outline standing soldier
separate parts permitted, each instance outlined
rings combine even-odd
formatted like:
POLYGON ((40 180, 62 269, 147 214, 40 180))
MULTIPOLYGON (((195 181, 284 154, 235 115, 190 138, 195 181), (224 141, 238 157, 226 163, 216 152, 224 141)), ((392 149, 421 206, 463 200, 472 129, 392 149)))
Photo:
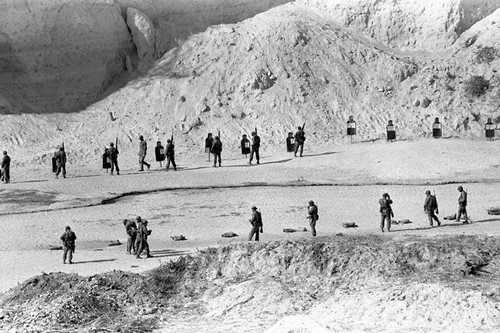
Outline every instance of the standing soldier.
POLYGON ((388 232, 390 232, 391 226, 391 217, 393 217, 393 213, 391 205, 393 202, 390 198, 389 194, 385 192, 380 200, 379 199, 381 218, 381 222, 380 226, 383 233, 384 231, 384 223, 386 219, 387 221, 387 228, 388 232))
POLYGON ((255 235, 255 241, 259 241, 259 233, 263 233, 263 226, 261 214, 262 213, 258 212, 256 206, 252 206, 251 208, 252 212, 252 216, 249 220, 252 226, 252 228, 249 235, 249 241, 252 241, 253 236, 255 235))
POLYGON ((140 135, 139 138, 140 142, 139 147, 139 154, 138 152, 139 158, 140 170, 138 171, 144 171, 144 165, 146 165, 149 171, 150 167, 150 164, 145 161, 145 159, 147 152, 147 144, 142 135, 140 135))
POLYGON ((464 191, 462 186, 458 186, 458 188, 457 188, 460 193, 459 199, 458 200, 458 204, 459 206, 457 215, 456 220, 456 222, 459 222, 462 215, 463 214, 465 219, 464 223, 468 223, 469 221, 466 208, 467 204, 467 193, 464 191))
POLYGON ((124 225, 128 236, 127 243, 127 253, 129 254, 133 253, 136 254, 137 250, 136 246, 135 245, 137 233, 137 226, 135 222, 136 221, 124 219, 123 222, 124 225))
POLYGON ((211 148, 211 151, 214 156, 214 163, 213 167, 216 167, 217 159, 218 161, 219 167, 221 167, 221 160, 222 144, 219 138, 219 136, 215 136, 215 138, 211 148))
POLYGON ((116 168, 117 175, 120 175, 119 169, 117 161, 117 157, 119 153, 118 148, 113 146, 115 145, 112 143, 110 143, 110 147, 108 150, 108 156, 110 160, 111 168, 111 170, 110 174, 113 175, 114 170, 115 166, 116 168))
POLYGON ((251 133, 252 137, 251 152, 250 156, 249 165, 251 165, 253 159, 254 153, 255 153, 257 164, 260 164, 259 147, 260 149, 260 138, 255 131, 251 133))
POLYGON ((65 231, 60 238, 62 240, 63 244, 63 264, 67 263, 66 262, 66 261, 67 256, 69 260, 69 264, 72 264, 73 254, 75 251, 75 241, 77 238, 74 232, 73 232, 69 226, 66 226, 65 231))
POLYGON ((136 259, 140 259, 140 257, 143 251, 147 252, 146 253, 146 258, 150 258, 153 257, 150 253, 149 245, 147 241, 148 236, 151 234, 151 230, 147 230, 148 221, 146 220, 142 220, 139 216, 137 219, 141 221, 140 225, 138 225, 137 235, 137 239, 139 239, 139 246, 137 249, 136 259))
POLYGON ((1 163, 1 167, 2 173, 1 171, 2 176, 2 180, 6 183, 10 183, 10 164, 11 160, 9 156, 7 155, 7 151, 3 151, 3 157, 1 163))
POLYGON ((171 139, 168 139, 167 141, 166 152, 166 158, 167 160, 166 169, 168 172, 171 162, 174 169, 174 171, 176 171, 175 154, 175 150, 174 152, 175 147, 171 139))
POLYGON ((428 216, 430 225, 432 228, 433 224, 433 220, 435 220, 436 221, 438 226, 442 225, 438 218, 435 214, 434 212, 439 213, 438 209, 438 205, 436 197, 430 194, 432 193, 428 190, 426 190, 426 198, 424 204, 424 210, 428 216))
POLYGON ((295 148, 294 157, 295 155, 295 158, 299 148, 300 146, 300 156, 301 158, 303 153, 303 149, 305 138, 305 134, 302 128, 299 125, 298 130, 295 135, 295 148))
POLYGON ((66 162, 66 154, 63 146, 60 146, 58 151, 55 152, 54 156, 56 164, 57 169, 56 170, 56 179, 58 179, 58 175, 62 172, 63 178, 66 178, 66 166, 65 168, 66 162))
POLYGON ((312 200, 308 202, 308 216, 309 222, 311 229, 312 236, 316 236, 316 223, 319 218, 318 212, 318 208, 317 207, 312 200))

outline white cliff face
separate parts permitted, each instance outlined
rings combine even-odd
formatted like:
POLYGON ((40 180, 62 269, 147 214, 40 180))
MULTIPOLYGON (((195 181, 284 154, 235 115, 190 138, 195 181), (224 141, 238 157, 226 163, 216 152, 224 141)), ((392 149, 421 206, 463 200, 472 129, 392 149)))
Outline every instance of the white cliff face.
POLYGON ((112 79, 123 71, 125 58, 131 49, 130 37, 119 7, 113 0, 61 0, 55 1, 33 0, 24 1, 10 0, 1 0, 0 5, 0 82, 0 106, 5 105, 2 113, 11 112, 62 112, 76 110, 94 101, 112 79), (9 103, 1 103, 3 99, 9 103))
POLYGON ((129 7, 126 12, 127 18, 127 24, 131 32, 133 40, 137 50, 137 56, 139 61, 139 65, 148 64, 153 60, 158 59, 161 55, 157 49, 161 38, 160 34, 155 27, 151 19, 143 13, 135 8, 129 7))
POLYGON ((332 19, 343 26, 349 27, 388 46, 403 50, 436 52, 451 46, 461 34, 474 24, 500 8, 500 0, 383 0, 379 1, 365 0, 353 0, 349 1, 341 0, 297 0, 298 4, 317 9, 321 14, 332 19))

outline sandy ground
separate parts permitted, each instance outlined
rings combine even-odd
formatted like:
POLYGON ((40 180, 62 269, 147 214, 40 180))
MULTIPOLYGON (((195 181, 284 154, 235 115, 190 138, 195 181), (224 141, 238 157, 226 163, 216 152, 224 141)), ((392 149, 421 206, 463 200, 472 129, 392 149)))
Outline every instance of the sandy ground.
POLYGON ((271 149, 262 151, 261 166, 248 166, 246 160, 234 154, 223 160, 223 168, 213 168, 202 154, 193 159, 178 158, 179 171, 162 171, 155 164, 149 172, 138 172, 131 162, 124 161, 122 175, 111 177, 101 170, 68 167, 68 178, 56 180, 48 170, 12 170, 12 184, 1 184, 0 222, 4 236, 0 245, 0 293, 37 273, 60 271, 89 275, 116 269, 141 273, 179 255, 194 252, 199 248, 225 243, 246 240, 249 227, 250 206, 255 205, 261 209, 264 221, 263 241, 284 238, 310 237, 309 233, 283 233, 283 228, 308 228, 306 217, 307 200, 314 200, 319 206, 318 234, 323 235, 341 232, 350 234, 379 233, 378 200, 383 192, 389 192, 394 202, 395 219, 411 219, 411 224, 395 225, 389 238, 413 233, 429 235, 458 234, 477 234, 500 235, 499 217, 487 215, 486 208, 500 205, 500 148, 497 142, 428 139, 419 141, 360 143, 311 149, 307 146, 303 159, 271 149), (441 217, 456 213, 457 182, 461 182, 469 193, 469 213, 475 223, 468 225, 445 221, 441 228, 430 228, 422 209, 426 188, 435 191, 439 202, 441 217), (150 244, 154 258, 139 260, 125 253, 125 245, 109 247, 109 241, 119 239, 123 244, 126 240, 122 219, 138 216, 148 219, 152 232, 150 244), (60 245, 59 237, 69 224, 78 236, 74 265, 62 265, 62 251, 48 251, 49 244, 60 245), (343 222, 356 222, 359 227, 350 229, 341 228, 343 222), (169 237, 182 234, 187 237, 187 241, 175 242, 169 237), (234 231, 240 237, 225 239, 220 234, 234 231))

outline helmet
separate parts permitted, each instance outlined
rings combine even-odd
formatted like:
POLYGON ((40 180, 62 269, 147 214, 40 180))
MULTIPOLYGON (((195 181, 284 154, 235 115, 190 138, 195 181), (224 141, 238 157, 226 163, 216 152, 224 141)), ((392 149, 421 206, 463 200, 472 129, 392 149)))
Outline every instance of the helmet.
POLYGON ((383 193, 382 197, 383 195, 383 197, 387 197, 390 195, 387 193, 383 193))
POLYGON ((257 210, 257 207, 256 206, 252 206, 251 209, 253 210, 257 210))
POLYGON ((137 215, 136 220, 140 222, 142 220, 140 216, 138 216, 137 215))
POLYGON ((110 143, 110 147, 113 147, 115 145, 112 143, 110 143))
POLYGON ((427 194, 425 195, 431 194, 430 190, 426 190, 425 194, 427 194))
POLYGON ((460 191, 464 190, 463 189, 463 187, 462 186, 458 186, 457 190, 458 189, 460 191))
POLYGON ((307 203, 309 203, 309 205, 313 205, 314 203, 315 202, 311 200, 307 203))

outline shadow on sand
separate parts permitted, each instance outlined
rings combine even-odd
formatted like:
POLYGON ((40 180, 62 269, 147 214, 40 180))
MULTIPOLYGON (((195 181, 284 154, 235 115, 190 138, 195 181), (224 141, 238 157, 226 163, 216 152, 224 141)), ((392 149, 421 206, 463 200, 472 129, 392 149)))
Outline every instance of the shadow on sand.
POLYGON ((73 264, 81 264, 92 263, 109 262, 116 261, 116 258, 112 258, 114 259, 100 259, 96 260, 82 261, 73 261, 73 264))

